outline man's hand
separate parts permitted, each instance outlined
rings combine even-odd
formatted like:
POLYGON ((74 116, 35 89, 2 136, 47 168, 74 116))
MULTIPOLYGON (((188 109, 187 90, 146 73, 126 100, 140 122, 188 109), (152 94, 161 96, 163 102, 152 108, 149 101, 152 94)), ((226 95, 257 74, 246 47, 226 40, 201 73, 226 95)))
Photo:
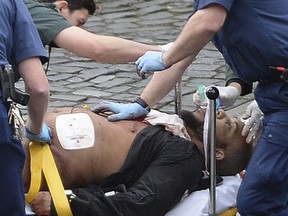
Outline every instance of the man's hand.
POLYGON ((51 144, 51 140, 52 136, 51 129, 44 123, 42 127, 42 131, 38 134, 32 134, 26 127, 25 132, 25 134, 26 138, 32 141, 36 141, 44 143, 51 144))
POLYGON ((164 63, 163 62, 163 52, 155 51, 148 51, 136 61, 137 68, 137 72, 140 77, 144 78, 146 77, 145 74, 148 73, 152 73, 156 71, 161 71, 166 69, 166 67, 164 63))
POLYGON ((46 216, 50 215, 51 205, 51 196, 49 192, 45 191, 40 191, 33 201, 30 204, 30 205, 32 209, 37 215, 46 216))
MULTIPOLYGON (((240 94, 239 90, 236 87, 230 86, 225 87, 215 86, 219 91, 219 97, 221 105, 221 107, 228 107, 234 104, 234 103, 239 96, 240 94)), ((193 101, 195 105, 202 108, 207 106, 207 102, 201 95, 204 93, 197 90, 193 95, 193 101)), ((206 93, 206 90, 205 91, 206 93)))
POLYGON ((242 118, 245 122, 246 119, 245 125, 242 131, 242 136, 246 136, 248 134, 247 138, 246 139, 246 143, 249 143, 254 139, 258 132, 262 127, 263 114, 261 110, 260 110, 256 101, 255 99, 254 101, 250 103, 247 107, 246 111, 243 115, 242 118))
POLYGON ((126 104, 107 102, 103 102, 91 109, 92 112, 98 113, 106 111, 111 111, 115 113, 115 114, 108 116, 108 120, 111 121, 126 120, 133 119, 137 119, 142 117, 146 117, 149 112, 149 111, 145 109, 140 105, 137 103, 132 103, 126 104))

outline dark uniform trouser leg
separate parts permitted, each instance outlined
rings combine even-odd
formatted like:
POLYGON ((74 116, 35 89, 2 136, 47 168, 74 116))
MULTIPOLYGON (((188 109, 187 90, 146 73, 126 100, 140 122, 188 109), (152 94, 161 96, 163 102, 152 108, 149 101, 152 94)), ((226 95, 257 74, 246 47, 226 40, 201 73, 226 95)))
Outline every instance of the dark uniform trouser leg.
POLYGON ((0 141, 0 170, 1 174, 0 181, 0 192, 1 196, 0 201, 0 215, 19 216, 25 215, 25 208, 24 193, 22 177, 22 171, 24 163, 24 151, 21 142, 12 140, 13 132, 11 127, 8 123, 7 110, 5 106, 2 101, 2 95, 0 90, 0 126, 1 130, 0 141))

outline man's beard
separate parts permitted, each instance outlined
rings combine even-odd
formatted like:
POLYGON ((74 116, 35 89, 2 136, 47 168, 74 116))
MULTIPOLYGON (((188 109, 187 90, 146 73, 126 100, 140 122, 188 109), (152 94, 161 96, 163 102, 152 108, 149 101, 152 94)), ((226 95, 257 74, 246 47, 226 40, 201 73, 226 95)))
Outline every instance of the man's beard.
POLYGON ((199 120, 195 115, 194 112, 183 110, 180 115, 182 120, 183 120, 186 128, 188 129, 188 128, 195 132, 196 132, 197 135, 199 140, 202 140, 203 136, 203 133, 204 121, 199 120))

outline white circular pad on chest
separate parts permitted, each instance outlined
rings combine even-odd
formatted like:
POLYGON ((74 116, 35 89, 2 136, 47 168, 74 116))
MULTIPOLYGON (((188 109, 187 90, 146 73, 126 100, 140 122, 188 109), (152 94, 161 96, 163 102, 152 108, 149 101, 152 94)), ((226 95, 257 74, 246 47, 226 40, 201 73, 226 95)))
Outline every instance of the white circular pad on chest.
POLYGON ((86 148, 92 147, 94 144, 95 136, 94 131, 94 127, 92 121, 87 113, 72 113, 70 114, 66 114, 60 115, 56 117, 56 132, 61 145, 64 149, 71 150, 81 149, 86 148))

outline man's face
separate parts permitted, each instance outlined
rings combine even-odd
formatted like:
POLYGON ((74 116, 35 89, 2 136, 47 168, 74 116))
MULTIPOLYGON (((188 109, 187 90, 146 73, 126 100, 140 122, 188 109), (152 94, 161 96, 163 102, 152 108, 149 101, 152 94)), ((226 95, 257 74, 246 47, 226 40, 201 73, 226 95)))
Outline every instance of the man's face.
MULTIPOLYGON (((234 117, 230 117, 222 110, 218 110, 216 117, 216 159, 217 161, 216 166, 216 170, 219 175, 234 175, 238 173, 247 167, 249 161, 253 150, 253 145, 247 144, 245 141, 246 137, 241 137, 241 132, 244 126, 244 124, 238 119, 234 117)), ((195 143, 199 149, 204 153, 203 136, 203 129, 205 114, 205 110, 200 110, 193 112, 189 112, 185 111, 181 113, 181 117, 185 124, 187 130, 191 138, 191 141, 195 143)))
MULTIPOLYGON (((235 117, 229 117, 224 110, 220 109, 217 113, 216 118, 216 133, 217 143, 223 144, 232 145, 236 143, 239 145, 239 143, 243 143, 243 145, 247 145, 245 142, 245 137, 241 137, 241 132, 244 126, 244 125, 240 120, 235 117)), ((191 112, 185 111, 181 113, 181 117, 186 125, 194 131, 197 138, 198 139, 202 141, 204 124, 205 112, 205 110, 201 109, 198 110, 193 112, 191 112)))
POLYGON ((74 10, 72 12, 66 7, 67 8, 63 8, 60 12, 63 17, 70 23, 75 26, 82 28, 87 21, 89 17, 89 11, 86 9, 85 8, 74 10))

